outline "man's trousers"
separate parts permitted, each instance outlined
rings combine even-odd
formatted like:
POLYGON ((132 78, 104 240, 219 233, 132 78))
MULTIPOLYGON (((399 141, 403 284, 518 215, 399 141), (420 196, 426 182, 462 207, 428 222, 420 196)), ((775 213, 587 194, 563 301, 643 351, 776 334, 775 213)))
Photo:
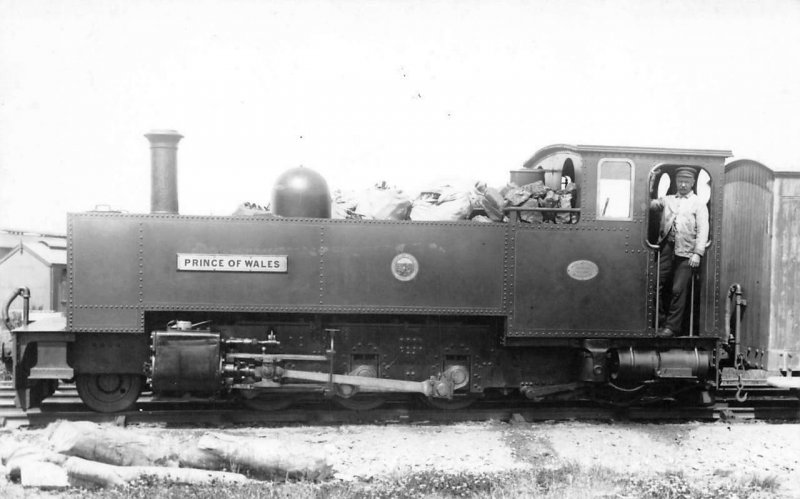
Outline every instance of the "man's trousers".
POLYGON ((687 309, 690 282, 694 271, 689 264, 689 258, 674 255, 674 242, 664 240, 661 246, 659 276, 660 274, 659 305, 659 317, 664 320, 659 326, 663 328, 668 328, 677 335, 681 333, 684 315, 687 309))

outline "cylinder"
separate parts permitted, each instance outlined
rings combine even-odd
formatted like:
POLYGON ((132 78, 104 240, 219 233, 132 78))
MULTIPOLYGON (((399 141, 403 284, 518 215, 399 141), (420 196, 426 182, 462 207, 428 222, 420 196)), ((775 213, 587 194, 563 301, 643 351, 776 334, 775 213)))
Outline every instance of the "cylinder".
POLYGON ((220 389, 220 335, 216 333, 166 331, 158 331, 153 333, 152 387, 155 392, 168 392, 213 393, 220 389))
POLYGON ((704 379, 708 376, 710 367, 712 361, 710 353, 696 348, 690 350, 674 349, 659 351, 651 349, 638 349, 632 347, 627 350, 621 349, 612 352, 612 360, 611 364, 612 378, 630 381, 644 381, 656 379, 704 379))
POLYGON ((177 144, 184 136, 173 130, 154 130, 144 135, 150 141, 151 149, 151 213, 179 214, 177 189, 177 144))

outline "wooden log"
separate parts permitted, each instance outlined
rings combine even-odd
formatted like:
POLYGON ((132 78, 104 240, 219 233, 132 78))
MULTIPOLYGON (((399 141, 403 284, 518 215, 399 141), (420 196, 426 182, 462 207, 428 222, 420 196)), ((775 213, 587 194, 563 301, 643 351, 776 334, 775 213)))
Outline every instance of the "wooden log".
POLYGON ((125 430, 118 427, 106 427, 87 421, 76 422, 60 421, 48 427, 50 445, 55 452, 99 462, 121 466, 179 466, 178 450, 162 439, 125 430))
POLYGON ((4 440, 0 446, 0 463, 6 463, 12 453, 16 451, 19 448, 25 445, 21 443, 13 440, 4 440))
POLYGON ((88 483, 103 487, 121 486, 132 481, 148 477, 176 484, 201 485, 207 485, 213 483, 223 485, 244 483, 249 480, 244 475, 236 473, 188 468, 168 468, 153 466, 118 466, 86 460, 78 457, 69 457, 64 464, 71 481, 81 483, 88 483))
POLYGON ((150 436, 113 426, 104 426, 89 422, 62 422, 55 423, 48 428, 51 447, 57 452, 94 461, 121 466, 154 466, 179 467, 219 470, 227 464, 216 455, 208 451, 199 449, 195 438, 176 441, 150 436))
MULTIPOLYGON (((145 435, 116 427, 106 427, 88 422, 59 422, 51 428, 49 438, 53 451, 108 465, 134 467, 139 466, 155 466, 218 470, 226 467, 244 469, 254 476, 262 478, 302 478, 316 480, 330 476, 331 468, 327 461, 326 452, 318 446, 297 442, 206 434, 200 438, 182 442, 145 435)), ((110 474, 102 474, 96 482, 105 486, 117 484, 118 480, 110 474)))
POLYGON ((118 472, 122 467, 91 461, 86 460, 78 457, 70 457, 65 462, 63 466, 67 471, 70 481, 81 485, 88 484, 105 488, 125 485, 126 479, 118 472))
POLYGON ((49 450, 36 446, 22 444, 11 447, 10 451, 4 452, 3 459, 5 466, 4 468, 6 477, 10 480, 19 480, 21 476, 21 469, 26 463, 33 462, 37 463, 46 462, 53 463, 57 465, 62 464, 67 457, 49 450))
POLYGON ((206 470, 190 468, 171 468, 144 466, 133 467, 127 468, 136 479, 144 477, 150 477, 176 484, 199 485, 217 484, 222 485, 247 483, 250 480, 242 474, 238 473, 222 471, 206 470))
POLYGON ((56 464, 48 462, 28 460, 20 464, 20 480, 22 485, 26 487, 35 487, 43 489, 60 489, 69 487, 70 485, 67 472, 60 466, 56 464))
POLYGON ((178 452, 178 459, 181 468, 193 468, 209 470, 220 470, 230 466, 230 463, 216 454, 208 450, 200 449, 196 438, 191 441, 185 441, 180 443, 180 449, 178 452))
POLYGON ((330 476, 333 466, 328 462, 326 450, 320 447, 300 442, 290 442, 267 438, 237 437, 226 435, 204 434, 197 443, 200 449, 211 451, 225 461, 230 462, 233 468, 245 470, 255 477, 272 479, 283 478, 321 480, 330 476))

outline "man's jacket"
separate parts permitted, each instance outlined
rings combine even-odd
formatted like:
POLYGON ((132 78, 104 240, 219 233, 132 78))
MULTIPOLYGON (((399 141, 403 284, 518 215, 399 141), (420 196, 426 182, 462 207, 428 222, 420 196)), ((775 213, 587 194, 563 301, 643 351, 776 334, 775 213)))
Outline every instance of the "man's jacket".
POLYGON ((693 253, 703 257, 708 242, 709 224, 709 217, 707 207, 695 193, 691 192, 683 198, 676 194, 659 198, 651 202, 651 209, 662 209, 659 237, 659 244, 669 235, 670 229, 674 228, 674 253, 678 256, 689 258, 693 253))

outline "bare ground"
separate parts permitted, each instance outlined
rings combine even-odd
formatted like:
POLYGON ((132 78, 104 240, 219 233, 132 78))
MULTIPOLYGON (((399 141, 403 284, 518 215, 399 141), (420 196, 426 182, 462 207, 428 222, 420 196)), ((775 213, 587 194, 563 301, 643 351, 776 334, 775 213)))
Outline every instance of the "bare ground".
MULTIPOLYGON (((176 439, 208 432, 221 432, 255 438, 267 436, 293 442, 305 442, 324 446, 334 470, 334 480, 365 482, 412 473, 432 471, 447 473, 467 472, 488 474, 556 467, 570 464, 584 469, 599 468, 636 478, 676 472, 698 483, 718 483, 757 478, 777 482, 777 491, 767 496, 800 497, 800 424, 723 423, 653 424, 569 422, 531 424, 491 422, 447 425, 385 425, 322 427, 195 429, 172 429, 138 426, 128 430, 158 435, 165 439, 176 439)), ((0 430, 0 447, 22 441, 46 445, 44 430, 0 430)))

